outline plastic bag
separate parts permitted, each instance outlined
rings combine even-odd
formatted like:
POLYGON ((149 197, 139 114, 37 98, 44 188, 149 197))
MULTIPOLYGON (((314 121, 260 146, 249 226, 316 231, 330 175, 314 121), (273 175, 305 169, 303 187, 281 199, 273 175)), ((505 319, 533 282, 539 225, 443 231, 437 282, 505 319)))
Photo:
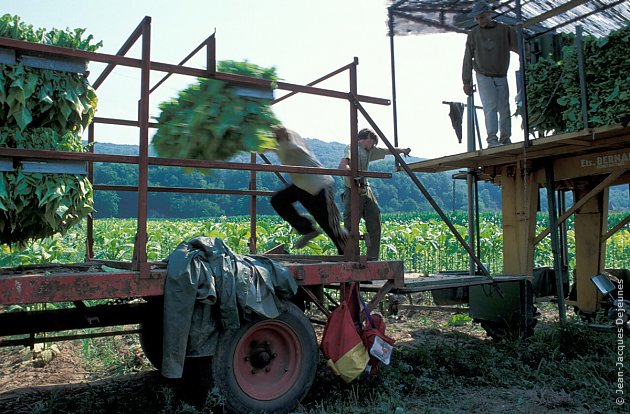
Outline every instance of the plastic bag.
POLYGON ((381 315, 376 313, 370 314, 369 310, 362 297, 359 296, 366 318, 365 324, 361 335, 364 345, 369 351, 370 358, 369 363, 369 374, 373 375, 377 373, 379 369, 380 363, 389 365, 393 351, 394 340, 385 334, 385 330, 386 326, 381 315))

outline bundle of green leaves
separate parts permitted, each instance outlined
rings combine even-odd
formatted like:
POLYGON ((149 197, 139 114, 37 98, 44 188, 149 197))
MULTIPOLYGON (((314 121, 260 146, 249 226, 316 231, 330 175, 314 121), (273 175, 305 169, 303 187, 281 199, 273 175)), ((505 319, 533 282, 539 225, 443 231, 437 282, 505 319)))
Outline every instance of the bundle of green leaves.
MULTIPOLYGON (((157 120, 159 127, 152 140, 153 145, 160 156, 165 157, 210 160, 225 160, 240 151, 261 151, 275 147, 275 141, 271 134, 271 128, 280 124, 270 109, 270 100, 238 95, 232 85, 222 81, 199 78, 196 83, 181 91, 177 97, 160 105, 161 112, 157 120)), ((248 62, 223 61, 218 63, 217 70, 221 72, 263 78, 274 82, 277 78, 274 68, 263 68, 248 62)))
MULTIPOLYGON (((546 134, 552 132, 559 133, 580 130, 585 127, 583 121, 578 62, 574 35, 565 34, 562 60, 555 60, 552 56, 545 57, 534 64, 529 65, 526 70, 528 107, 531 130, 546 134)), ((625 116, 630 113, 630 51, 630 25, 612 32, 605 37, 584 36, 583 41, 588 108, 588 127, 593 127, 617 124, 625 116)))
MULTIPOLYGON (((30 239, 39 239, 59 233, 63 234, 89 214, 93 209, 93 199, 92 186, 86 176, 69 174, 33 173, 23 172, 23 167, 19 166, 16 171, 0 173, 0 243, 21 245, 30 239)), ((0 147, 73 151, 86 152, 87 148, 83 145, 78 134, 74 132, 59 133, 50 128, 36 128, 18 131, 10 127, 1 127, 0 132, 0 147)))
POLYGON ((23 22, 18 15, 5 14, 0 19, 0 37, 4 37, 37 43, 88 51, 95 51, 102 46, 102 40, 95 44, 91 44, 94 39, 93 35, 88 35, 84 40, 83 35, 87 29, 84 28, 78 28, 71 30, 67 28, 64 30, 53 28, 49 30, 42 28, 35 28, 31 25, 23 22))
MULTIPOLYGON (((79 74, 24 66, 19 60, 15 65, 0 64, 0 147, 85 152, 86 148, 81 143, 80 135, 92 121, 96 109, 97 95, 85 77, 79 74)), ((58 233, 63 234, 93 211, 92 186, 85 175, 25 172, 19 163, 14 171, 0 172, 0 243, 22 245, 30 239, 40 239, 58 233)), ((19 17, 6 14, 0 18, 0 36, 57 46, 94 51, 103 43, 92 44, 93 39, 91 35, 83 40, 85 29, 65 30, 36 29, 21 21, 19 17)))
POLYGON ((27 67, 20 63, 14 65, 0 65, 0 125, 14 125, 20 132, 29 127, 49 127, 59 132, 66 131, 75 131, 80 133, 91 123, 94 116, 97 104, 96 93, 84 76, 79 74, 27 67))

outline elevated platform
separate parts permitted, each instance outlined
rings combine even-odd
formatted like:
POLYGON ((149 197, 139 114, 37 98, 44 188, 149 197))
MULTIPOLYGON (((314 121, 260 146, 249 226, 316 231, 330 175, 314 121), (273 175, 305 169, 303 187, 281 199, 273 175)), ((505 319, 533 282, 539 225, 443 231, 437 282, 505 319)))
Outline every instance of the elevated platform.
MULTIPOLYGON (((507 145, 417 162, 409 165, 412 170, 418 172, 441 172, 462 169, 473 169, 478 170, 480 178, 487 180, 500 179, 502 168, 525 160, 534 166, 553 160, 557 180, 610 173, 620 167, 630 168, 630 127, 615 125, 529 140, 531 145, 526 148, 523 141, 507 145)), ((630 182, 629 177, 620 178, 620 183, 630 182)))
MULTIPOLYGON (((451 275, 447 274, 423 275, 416 273, 406 273, 404 279, 404 285, 391 289, 390 293, 405 294, 424 292, 436 290, 475 286, 482 285, 489 285, 495 283, 527 280, 527 276, 509 275, 498 275, 491 277, 480 275, 451 275)), ((370 292, 377 292, 385 283, 381 281, 376 281, 369 285, 362 285, 360 289, 370 292)))
POLYGON ((630 219, 630 215, 610 229, 608 222, 608 195, 610 186, 630 183, 630 127, 620 124, 529 140, 529 147, 522 142, 418 162, 409 165, 414 172, 440 172, 456 170, 471 170, 478 179, 489 181, 501 187, 503 242, 503 273, 508 274, 519 274, 533 277, 534 261, 534 252, 536 245, 555 231, 551 225, 542 231, 537 228, 537 214, 543 201, 539 189, 544 187, 559 191, 558 197, 546 197, 548 211, 558 211, 554 226, 559 226, 573 215, 576 264, 575 275, 577 286, 577 304, 582 312, 591 313, 596 311, 598 304, 598 293, 589 277, 600 273, 604 268, 606 253, 606 240, 625 225, 630 219), (567 207, 566 192, 571 192, 573 205, 567 207))

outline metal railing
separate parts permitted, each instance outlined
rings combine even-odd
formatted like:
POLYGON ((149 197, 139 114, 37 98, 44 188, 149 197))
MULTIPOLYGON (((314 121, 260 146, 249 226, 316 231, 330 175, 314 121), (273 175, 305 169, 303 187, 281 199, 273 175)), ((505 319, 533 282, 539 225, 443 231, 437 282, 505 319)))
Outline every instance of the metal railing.
MULTIPOLYGON (((213 33, 176 65, 151 60, 151 17, 145 17, 115 55, 51 46, 0 37, 0 46, 12 49, 19 53, 34 52, 41 56, 58 57, 108 63, 93 84, 94 89, 101 87, 117 66, 140 68, 140 94, 137 119, 123 119, 96 117, 87 129, 88 143, 94 144, 97 124, 138 127, 139 131, 139 154, 135 156, 104 154, 96 154, 92 145, 90 153, 80 153, 60 151, 0 148, 0 156, 19 158, 35 158, 49 160, 75 160, 88 162, 88 179, 94 184, 94 163, 117 163, 138 165, 138 185, 94 185, 94 190, 119 191, 138 191, 137 225, 132 263, 133 270, 139 271, 142 279, 150 276, 150 265, 147 261, 147 198, 149 192, 170 192, 212 194, 230 194, 250 197, 251 230, 250 251, 256 253, 256 197, 269 196, 272 192, 256 190, 256 173, 260 171, 282 173, 326 174, 336 176, 361 176, 377 178, 390 178, 390 173, 359 171, 357 157, 357 108, 352 104, 352 100, 381 105, 390 105, 390 100, 357 94, 357 71, 358 59, 305 86, 284 82, 276 82, 276 88, 290 92, 273 102, 278 102, 296 93, 302 93, 346 100, 350 103, 350 120, 352 157, 351 170, 273 165, 261 154, 266 164, 256 164, 256 155, 252 154, 249 163, 149 157, 149 128, 156 128, 157 124, 149 121, 149 108, 150 96, 168 77, 175 74, 214 79, 237 85, 272 89, 272 83, 268 80, 220 72, 216 72, 215 37, 213 33), (246 170, 251 172, 249 189, 239 190, 161 187, 148 185, 148 166, 163 166, 246 170), (349 93, 312 86, 346 70, 349 74, 349 93), (204 49, 206 55, 206 69, 184 66, 190 59, 204 49), (125 56, 139 40, 141 44, 141 59, 125 56), (166 75, 151 87, 150 80, 151 72, 162 72, 166 75)), ((358 231, 358 188, 352 187, 353 214, 350 240, 343 259, 359 262, 358 231)), ((88 216, 86 260, 94 258, 93 233, 93 217, 88 216)))

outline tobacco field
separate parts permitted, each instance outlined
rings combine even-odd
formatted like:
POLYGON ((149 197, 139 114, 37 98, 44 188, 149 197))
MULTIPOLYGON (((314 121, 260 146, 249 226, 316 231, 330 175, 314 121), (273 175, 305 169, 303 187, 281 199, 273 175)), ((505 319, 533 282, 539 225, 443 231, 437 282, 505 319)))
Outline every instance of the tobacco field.
MULTIPOLYGON (((540 303, 537 327, 532 337, 496 342, 489 339, 482 328, 465 313, 428 311, 408 305, 395 314, 384 311, 389 333, 397 341, 394 362, 374 378, 346 385, 333 375, 320 357, 316 379, 309 393, 294 412, 302 414, 351 413, 392 413, 396 414, 473 412, 496 413, 522 413, 545 412, 557 414, 623 412, 624 401, 615 400, 618 373, 628 376, 627 368, 617 371, 618 346, 627 346, 627 338, 616 341, 617 336, 592 330, 574 312, 568 312, 568 324, 559 323, 557 307, 552 303, 540 303)), ((0 413, 129 413, 146 412, 206 414, 226 412, 223 396, 214 387, 206 393, 193 393, 190 382, 167 383, 148 362, 135 334, 77 340, 56 344, 61 354, 43 367, 21 363, 19 349, 0 348, 0 413)), ((403 259, 408 272, 434 273, 441 270, 467 269, 468 257, 436 214, 395 214, 383 216, 382 259, 403 259)), ((250 226, 249 217, 222 217, 218 219, 170 220, 150 220, 148 226, 148 260, 163 260, 181 242, 200 235, 222 238, 237 254, 249 253, 250 226)), ((67 263, 84 261, 85 253, 86 224, 82 223, 63 235, 29 243, 22 251, 1 245, 0 266, 47 262, 67 263)), ((133 220, 103 219, 94 221, 94 254, 97 259, 131 260, 137 222, 133 220)), ((501 214, 485 213, 481 217, 481 257, 493 273, 502 272, 501 214)), ((298 236, 276 216, 259 216, 256 223, 258 252, 262 252, 279 244, 290 246, 298 236)), ((630 232, 627 226, 608 240, 606 267, 629 267, 630 232)), ((334 254, 335 249, 325 236, 319 236, 298 254, 334 254)), ((539 244, 536 254, 536 266, 553 264, 548 238, 539 244)), ((433 300, 427 291, 405 299, 403 304, 431 305, 433 300)), ((462 235, 467 233, 465 213, 451 213, 451 218, 462 235)), ((625 217, 623 213, 609 215, 609 229, 625 217)), ((539 231, 547 226, 545 215, 539 215, 539 231)), ((568 237, 572 246, 573 232, 569 221, 568 237)), ((606 317, 598 314, 597 321, 605 323, 606 317)))
MULTIPOLYGON (((431 274, 445 270, 464 270, 468 268, 468 255, 435 212, 415 214, 387 214, 383 216, 383 228, 381 254, 381 260, 404 260, 405 271, 431 274)), ((197 236, 220 237, 237 254, 248 254, 251 234, 249 217, 221 217, 183 220, 151 219, 148 224, 148 259, 152 261, 164 260, 182 242, 197 236)), ((28 243, 22 250, 8 245, 1 245, 0 266, 13 266, 38 263, 70 263, 83 261, 85 257, 86 224, 84 222, 69 231, 65 236, 56 236, 28 243)), ((137 222, 132 219, 100 219, 94 221, 94 259, 131 261, 137 222)), ((481 222, 479 236, 482 262, 486 264, 493 274, 500 274, 502 270, 502 238, 501 217, 500 213, 483 213, 480 218, 481 222)), ((282 243, 289 248, 299 236, 277 216, 259 216, 256 222, 257 250, 260 254, 282 243)), ((627 226, 607 240, 606 268, 621 268, 629 266, 630 250, 630 230, 627 226)), ((320 255, 335 254, 335 248, 325 235, 320 235, 302 250, 293 253, 320 255)), ((537 247, 535 258, 536 267, 553 266, 550 239, 548 235, 537 247)), ((449 215, 460 234, 467 238, 467 218, 465 212, 454 212, 449 215)), ((569 256, 569 269, 574 268, 572 220, 568 224, 569 256)), ((625 213, 614 213, 609 216, 608 228, 612 227, 625 217, 625 213)), ((538 217, 538 231, 542 231, 548 224, 547 216, 541 213, 538 217)))

